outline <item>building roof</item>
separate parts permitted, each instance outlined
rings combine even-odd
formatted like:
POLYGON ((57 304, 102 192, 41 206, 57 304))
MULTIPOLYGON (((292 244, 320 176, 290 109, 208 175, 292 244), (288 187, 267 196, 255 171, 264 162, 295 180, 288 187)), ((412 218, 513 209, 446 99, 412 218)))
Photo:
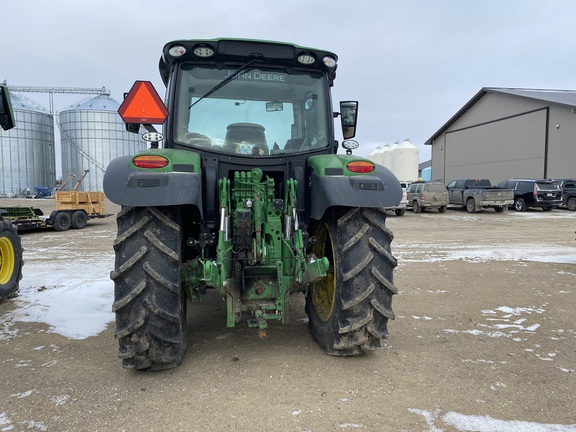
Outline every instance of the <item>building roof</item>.
POLYGON ((99 96, 92 97, 87 100, 85 99, 70 106, 60 111, 82 110, 99 111, 117 111, 120 106, 120 104, 116 101, 110 97, 105 95, 97 95, 99 96))
POLYGON ((488 93, 496 93, 512 95, 531 99, 563 105, 576 108, 576 91, 572 90, 556 90, 534 89, 504 88, 488 87, 484 87, 471 99, 451 118, 423 144, 430 145, 434 143, 435 139, 443 133, 467 111, 483 97, 488 93))
POLYGON ((49 110, 22 95, 17 94, 13 92, 10 92, 10 97, 13 110, 17 110, 37 112, 47 114, 49 114, 49 110))

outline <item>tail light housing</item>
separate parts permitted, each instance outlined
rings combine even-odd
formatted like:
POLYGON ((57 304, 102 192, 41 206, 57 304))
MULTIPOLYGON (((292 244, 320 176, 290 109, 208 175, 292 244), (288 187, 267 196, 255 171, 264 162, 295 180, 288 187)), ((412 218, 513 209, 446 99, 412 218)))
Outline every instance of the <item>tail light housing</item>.
POLYGON ((140 168, 153 169, 158 168, 162 168, 168 165, 169 162, 167 158, 157 155, 140 155, 142 156, 137 156, 133 159, 132 163, 136 166, 140 168))
POLYGON ((346 167, 350 172, 359 173, 367 173, 371 172, 375 170, 375 164, 369 161, 350 161, 346 166, 346 167))

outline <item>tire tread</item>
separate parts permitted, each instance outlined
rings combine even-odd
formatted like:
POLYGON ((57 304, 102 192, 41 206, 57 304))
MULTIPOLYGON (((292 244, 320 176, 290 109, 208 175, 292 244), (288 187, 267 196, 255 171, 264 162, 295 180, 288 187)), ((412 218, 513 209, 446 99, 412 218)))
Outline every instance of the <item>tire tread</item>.
POLYGON ((381 341, 388 337, 387 324, 389 319, 394 319, 395 315, 391 307, 392 296, 399 292, 392 279, 393 269, 398 265, 389 248, 394 234, 385 226, 386 212, 380 209, 356 208, 352 209, 335 209, 323 219, 331 234, 334 247, 332 251, 335 256, 336 297, 331 316, 323 323, 315 313, 311 292, 307 298, 306 310, 309 316, 309 326, 314 337, 328 354, 338 356, 356 356, 382 347, 381 341))

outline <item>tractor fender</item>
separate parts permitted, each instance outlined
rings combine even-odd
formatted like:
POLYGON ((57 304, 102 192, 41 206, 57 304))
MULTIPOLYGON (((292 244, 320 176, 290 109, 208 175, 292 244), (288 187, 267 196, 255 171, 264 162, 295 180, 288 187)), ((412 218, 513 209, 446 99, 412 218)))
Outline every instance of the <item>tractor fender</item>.
POLYGON ((397 206, 402 198, 402 189, 399 181, 391 171, 380 165, 376 165, 376 172, 365 175, 346 176, 342 175, 321 175, 314 170, 311 175, 311 217, 318 220, 322 218, 326 210, 332 206, 338 206, 368 208, 385 208, 397 206))
POLYGON ((180 205, 193 204, 202 212, 202 185, 200 173, 182 171, 160 172, 137 170, 130 167, 132 156, 124 156, 112 160, 108 166, 103 181, 104 193, 109 200, 119 205, 131 207, 147 207, 180 205))

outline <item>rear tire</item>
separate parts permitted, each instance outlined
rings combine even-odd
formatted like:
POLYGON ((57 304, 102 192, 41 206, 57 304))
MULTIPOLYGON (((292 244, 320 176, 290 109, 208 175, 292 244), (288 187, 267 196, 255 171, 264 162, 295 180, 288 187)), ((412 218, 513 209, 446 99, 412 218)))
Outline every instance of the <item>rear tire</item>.
POLYGON ((571 197, 566 201, 566 205, 568 209, 568 210, 575 211, 576 211, 576 197, 571 197))
POLYGON ((111 272, 111 278, 115 284, 115 300, 112 308, 116 315, 116 325, 115 336, 119 343, 119 354, 124 368, 160 370, 172 368, 181 365, 187 345, 186 297, 180 285, 180 262, 182 239, 181 223, 182 217, 179 207, 159 207, 137 208, 126 207, 117 215, 118 235, 113 245, 116 253, 115 270, 111 272))
POLYGON ((306 302, 306 310, 312 335, 327 354, 337 356, 354 356, 361 355, 368 351, 381 348, 381 341, 388 337, 387 323, 389 319, 396 318, 391 306, 392 295, 397 293, 392 274, 397 262, 390 252, 390 244, 393 238, 391 231, 385 225, 385 210, 356 208, 329 210, 324 218, 314 226, 312 231, 317 241, 310 250, 319 257, 326 257, 331 262, 327 276, 309 286, 306 302))
POLYGON ((419 205, 418 201, 414 201, 413 204, 413 212, 416 213, 421 213, 422 211, 422 207, 419 205))
POLYGON ((495 212, 500 213, 504 211, 505 211, 506 207, 502 206, 495 206, 494 208, 495 212))
POLYGON ((71 218, 69 214, 65 212, 58 212, 54 218, 53 225, 54 229, 57 231, 64 231, 68 230, 71 226, 71 218))
POLYGON ((0 301, 15 296, 19 288, 19 282, 22 277, 22 271, 23 261, 22 257, 23 251, 21 244, 20 238, 17 232, 9 222, 0 220, 0 301))
POLYGON ((524 199, 520 198, 516 198, 518 199, 515 199, 514 206, 515 210, 521 212, 526 211, 527 207, 525 203, 524 199))
POLYGON ((77 229, 83 229, 87 224, 87 216, 85 212, 80 210, 78 210, 73 213, 71 217, 71 224, 72 228, 77 229))
POLYGON ((438 208, 439 213, 444 213, 446 212, 447 206, 442 206, 438 208))
POLYGON ((395 209, 395 212, 396 216, 403 216, 405 213, 405 209, 395 209))

